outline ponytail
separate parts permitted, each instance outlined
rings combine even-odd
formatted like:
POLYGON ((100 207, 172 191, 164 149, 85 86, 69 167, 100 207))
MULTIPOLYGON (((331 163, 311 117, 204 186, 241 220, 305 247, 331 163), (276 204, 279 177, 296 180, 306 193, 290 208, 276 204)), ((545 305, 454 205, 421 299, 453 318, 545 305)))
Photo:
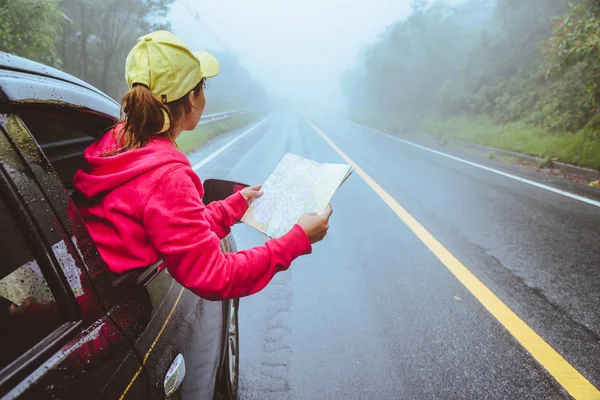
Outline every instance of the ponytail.
MULTIPOLYGON (((191 112, 192 106, 187 95, 173 102, 165 103, 158 99, 146 85, 136 84, 122 97, 121 108, 123 128, 118 131, 114 131, 117 147, 114 151, 103 154, 106 156, 110 156, 122 153, 129 150, 139 149, 145 146, 153 135, 161 135, 168 138, 176 145, 172 133, 174 129, 173 124, 187 114, 191 112)), ((204 89, 206 82, 203 77, 200 82, 190 91, 195 94, 204 89)))
POLYGON ((121 103, 123 118, 123 127, 119 132, 115 131, 117 147, 114 151, 105 154, 105 156, 115 155, 130 150, 142 148, 147 144, 151 136, 164 133, 168 138, 170 129, 169 123, 172 119, 171 109, 154 96, 150 89, 146 86, 141 84, 137 84, 124 95, 121 103))

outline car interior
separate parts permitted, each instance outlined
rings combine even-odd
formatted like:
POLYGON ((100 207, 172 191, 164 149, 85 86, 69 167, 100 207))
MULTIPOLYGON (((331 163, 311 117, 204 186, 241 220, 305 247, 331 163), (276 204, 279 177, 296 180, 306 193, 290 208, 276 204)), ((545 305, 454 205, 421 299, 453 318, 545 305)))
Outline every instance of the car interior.
POLYGON ((57 112, 51 109, 41 112, 39 108, 34 111, 26 111, 19 113, 22 119, 58 174, 62 183, 71 195, 74 191, 73 180, 75 172, 82 166, 84 150, 115 124, 113 120, 86 110, 64 111, 57 112))

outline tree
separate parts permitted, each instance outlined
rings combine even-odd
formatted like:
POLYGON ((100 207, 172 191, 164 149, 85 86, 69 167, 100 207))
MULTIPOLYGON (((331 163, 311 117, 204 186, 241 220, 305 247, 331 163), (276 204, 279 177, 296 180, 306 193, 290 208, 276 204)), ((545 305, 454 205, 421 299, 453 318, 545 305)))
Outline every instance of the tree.
MULTIPOLYGON (((0 50, 15 54, 59 68, 97 87, 118 101, 127 90, 124 68, 126 57, 138 38, 150 32, 162 29, 170 30, 166 17, 173 0, 0 0, 0 50)), ((222 68, 220 76, 210 81, 213 87, 209 93, 213 107, 232 108, 248 108, 265 105, 268 100, 264 90, 238 62, 234 55, 227 53, 217 53, 222 68)))
POLYGON ((545 58, 545 72, 548 79, 555 82, 554 85, 560 87, 562 82, 569 82, 569 88, 561 87, 561 97, 565 102, 558 102, 554 101, 555 109, 570 118, 562 118, 562 123, 557 127, 575 130, 586 125, 594 129, 600 129, 600 0, 586 0, 576 4, 571 4, 568 12, 563 15, 553 19, 552 36, 541 44, 545 58))
POLYGON ((7 52, 57 67, 62 65, 54 42, 64 18, 59 6, 58 0, 0 0, 0 51, 7 52))
POLYGON ((586 59, 592 59, 596 62, 600 61, 600 0, 587 0, 578 4, 571 4, 568 12, 561 16, 554 18, 552 22, 552 37, 541 44, 546 58, 547 74, 564 72, 569 67, 586 59))
POLYGON ((118 99, 126 89, 124 82, 124 68, 126 56, 138 37, 155 30, 170 28, 164 19, 173 0, 61 0, 61 7, 68 18, 63 27, 60 41, 61 57, 64 61, 64 70, 98 87, 113 97, 118 99))
POLYGON ((405 20, 396 22, 385 30, 378 40, 363 52, 359 66, 344 75, 343 84, 350 99, 349 105, 353 114, 360 114, 406 116, 406 123, 411 124, 432 105, 436 98, 436 93, 445 81, 456 77, 466 64, 470 53, 477 43, 478 38, 489 20, 489 13, 481 12, 480 7, 481 1, 471 1, 458 6, 453 6, 444 1, 429 2, 424 0, 414 0, 411 4, 413 13, 405 20))

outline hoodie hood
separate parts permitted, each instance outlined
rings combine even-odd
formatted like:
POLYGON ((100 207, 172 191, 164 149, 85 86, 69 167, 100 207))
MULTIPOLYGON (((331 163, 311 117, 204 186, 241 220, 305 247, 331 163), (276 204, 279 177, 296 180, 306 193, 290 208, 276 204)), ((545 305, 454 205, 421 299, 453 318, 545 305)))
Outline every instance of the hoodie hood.
POLYGON ((97 196, 102 195, 122 185, 143 174, 167 164, 182 164, 190 166, 189 160, 176 147, 169 139, 162 137, 153 137, 143 148, 127 151, 113 156, 103 156, 107 153, 113 151, 118 147, 115 138, 115 130, 122 128, 121 124, 109 131, 100 139, 88 147, 84 153, 85 166, 77 171, 73 179, 74 187, 88 199, 97 196))

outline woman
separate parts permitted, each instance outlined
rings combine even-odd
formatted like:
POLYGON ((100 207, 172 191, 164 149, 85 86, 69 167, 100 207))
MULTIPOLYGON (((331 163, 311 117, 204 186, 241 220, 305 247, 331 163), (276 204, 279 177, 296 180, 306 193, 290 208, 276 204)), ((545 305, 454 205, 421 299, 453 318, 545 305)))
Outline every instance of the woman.
POLYGON ((182 131, 194 129, 198 123, 205 105, 204 89, 205 79, 216 76, 220 66, 213 56, 204 52, 193 53, 174 35, 163 30, 141 37, 126 59, 126 76, 130 91, 124 95, 122 102, 123 121, 87 149, 84 155, 87 165, 74 176, 75 187, 87 200, 79 209, 102 257, 112 271, 118 273, 152 264, 161 259, 172 276, 184 286, 203 298, 217 300, 247 296, 262 290, 277 272, 288 268, 295 258, 311 252, 311 246, 325 237, 332 210, 330 206, 322 213, 306 214, 284 237, 268 240, 264 246, 229 254, 221 254, 219 241, 229 234, 231 226, 242 217, 251 202, 262 194, 259 186, 247 188, 223 201, 204 206, 202 202, 203 189, 200 179, 192 169, 188 160, 176 147, 175 140, 182 131))

